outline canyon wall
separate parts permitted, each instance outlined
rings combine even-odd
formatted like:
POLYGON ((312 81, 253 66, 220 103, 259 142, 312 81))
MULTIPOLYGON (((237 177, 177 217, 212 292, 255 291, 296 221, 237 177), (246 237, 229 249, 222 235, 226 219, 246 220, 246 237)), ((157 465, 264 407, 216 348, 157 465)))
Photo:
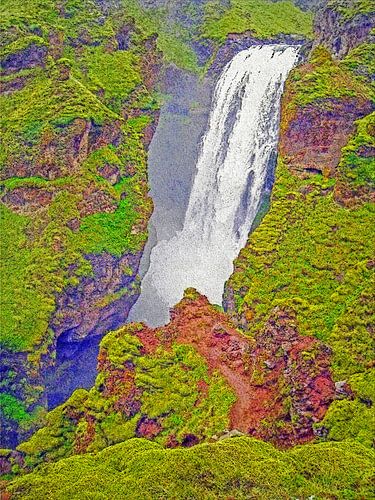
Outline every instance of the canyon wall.
POLYGON ((146 153, 158 119, 158 104, 154 91, 161 61, 154 39, 138 29, 124 12, 108 11, 102 5, 88 4, 84 9, 47 2, 42 11, 35 12, 32 4, 19 10, 11 4, 4 21, 6 46, 2 50, 2 123, 3 131, 1 212, 5 233, 2 243, 4 274, 2 278, 2 440, 5 445, 14 445, 19 436, 30 432, 47 407, 61 402, 77 387, 92 384, 95 378, 97 344, 104 333, 123 324, 140 291, 138 269, 147 234, 147 222, 152 210, 152 202, 148 195, 146 153), (86 360, 79 371, 77 364, 77 353, 86 360))

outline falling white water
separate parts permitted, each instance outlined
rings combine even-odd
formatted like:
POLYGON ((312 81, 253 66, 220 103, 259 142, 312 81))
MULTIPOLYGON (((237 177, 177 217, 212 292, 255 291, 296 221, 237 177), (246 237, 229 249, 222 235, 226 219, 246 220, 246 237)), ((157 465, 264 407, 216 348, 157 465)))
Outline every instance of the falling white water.
POLYGON ((168 322, 168 309, 180 300, 186 287, 194 287, 203 294, 213 303, 221 304, 224 285, 233 270, 233 261, 245 244, 260 202, 269 164, 277 149, 280 101, 285 80, 298 56, 298 47, 279 45, 265 45, 253 47, 238 53, 224 69, 215 89, 212 109, 207 130, 203 140, 197 164, 197 169, 182 230, 169 240, 159 241, 151 251, 149 268, 142 281, 142 293, 130 316, 131 321, 145 321, 153 327, 168 322))

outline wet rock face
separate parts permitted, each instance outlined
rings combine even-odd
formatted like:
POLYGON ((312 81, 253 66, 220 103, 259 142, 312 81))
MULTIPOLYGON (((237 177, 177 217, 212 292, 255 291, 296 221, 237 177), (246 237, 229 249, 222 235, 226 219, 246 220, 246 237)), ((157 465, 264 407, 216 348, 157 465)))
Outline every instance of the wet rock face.
POLYGON ((281 136, 279 149, 281 154, 288 163, 289 167, 293 173, 304 176, 316 173, 321 173, 330 177, 336 176, 336 170, 341 157, 341 149, 347 144, 348 140, 355 130, 355 121, 371 112, 372 108, 371 102, 356 98, 345 98, 341 99, 328 99, 298 108, 294 117, 290 121, 285 131, 281 136))
POLYGON ((328 7, 318 12, 314 23, 314 29, 316 37, 314 43, 316 46, 321 44, 328 48, 337 58, 341 58, 347 55, 349 51, 369 39, 369 35, 372 29, 375 25, 375 13, 363 14, 359 14, 346 21, 340 12, 328 7))
POLYGON ((78 387, 89 387, 94 383, 96 374, 96 358, 99 348, 99 342, 104 333, 117 328, 125 323, 130 310, 139 296, 140 290, 140 284, 137 278, 138 268, 141 256, 141 251, 136 254, 126 254, 120 257, 116 257, 109 254, 93 255, 87 256, 87 260, 91 263, 93 272, 91 277, 84 277, 77 287, 68 287, 57 299, 56 310, 50 322, 50 328, 55 333, 57 358, 53 366, 47 371, 47 391, 49 407, 52 408, 62 403, 78 387))
POLYGON ((37 66, 44 66, 48 50, 46 46, 42 46, 34 44, 32 44, 23 50, 10 54, 1 60, 1 73, 4 75, 9 75, 13 73, 17 72, 21 70, 33 68, 37 66))
POLYGON ((135 285, 133 291, 131 286, 136 277, 141 253, 135 255, 129 254, 118 257, 107 254, 93 255, 87 256, 87 260, 91 263, 93 272, 91 277, 84 277, 76 287, 68 287, 57 299, 56 311, 50 323, 58 338, 64 337, 64 342, 76 342, 88 336, 101 335, 110 329, 114 329, 125 322, 129 310, 139 292, 139 287, 135 285), (122 291, 127 293, 116 299, 115 294, 122 291))

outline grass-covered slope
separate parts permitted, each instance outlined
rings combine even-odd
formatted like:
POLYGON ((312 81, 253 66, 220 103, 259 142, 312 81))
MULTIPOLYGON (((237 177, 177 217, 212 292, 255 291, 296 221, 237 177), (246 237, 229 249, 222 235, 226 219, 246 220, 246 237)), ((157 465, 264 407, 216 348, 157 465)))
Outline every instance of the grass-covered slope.
POLYGON ((205 359, 190 346, 174 343, 169 348, 161 345, 151 330, 143 333, 142 340, 137 336, 142 330, 142 325, 129 325, 105 336, 101 343, 99 358, 99 372, 94 387, 88 391, 79 389, 62 405, 50 412, 45 419, 45 426, 17 448, 23 455, 26 468, 74 454, 94 452, 137 436, 153 439, 164 445, 185 446, 223 434, 229 426, 229 412, 235 397, 229 386, 217 370, 210 372, 205 359))
POLYGON ((17 479, 7 487, 12 497, 33 500, 84 499, 108 498, 121 499, 155 499, 159 498, 202 499, 254 498, 267 500, 271 498, 372 498, 372 484, 373 462, 375 458, 373 451, 353 442, 307 445, 284 452, 277 450, 270 445, 251 438, 242 437, 222 440, 216 443, 199 445, 189 449, 163 449, 160 445, 143 440, 133 440, 113 446, 95 455, 84 455, 62 460, 53 465, 45 466, 31 474, 17 479))
POLYGON ((17 447, 17 451, 3 450, 3 469, 9 474, 26 473, 44 462, 53 462, 72 455, 99 451, 109 446, 137 437, 145 437, 168 447, 188 447, 202 442, 215 441, 225 436, 249 434, 269 441, 283 448, 314 440, 313 424, 322 420, 335 395, 335 389, 329 369, 330 353, 324 345, 315 339, 297 334, 294 318, 280 311, 274 315, 263 334, 255 339, 240 334, 224 313, 219 311, 193 289, 188 289, 182 301, 171 311, 172 319, 168 325, 153 330, 141 324, 130 324, 106 335, 101 343, 98 359, 98 375, 94 387, 88 391, 79 389, 62 405, 50 412, 44 420, 45 426, 17 447))
MULTIPOLYGON (((7 289, 2 297, 5 302, 2 317, 8 323, 2 331, 4 347, 14 350, 30 349, 41 341, 54 305, 54 295, 79 278, 80 274, 91 272, 81 255, 106 251, 115 255, 141 249, 147 235, 130 234, 135 222, 148 216, 150 205, 146 200, 146 173, 144 148, 140 140, 142 130, 149 122, 149 116, 126 121, 119 112, 132 93, 131 109, 141 114, 155 105, 142 82, 140 46, 129 50, 104 49, 103 44, 115 43, 116 23, 108 21, 106 27, 99 28, 96 19, 101 15, 95 4, 85 3, 86 13, 75 5, 70 15, 58 13, 53 2, 47 2, 40 11, 30 2, 20 7, 11 2, 3 8, 7 13, 2 20, 17 44, 26 65, 28 61, 25 48, 35 47, 27 32, 37 31, 50 52, 36 64, 30 56, 31 68, 19 68, 4 76, 5 84, 17 86, 2 95, 0 103, 2 111, 2 140, 3 214, 4 276, 2 280, 7 289), (115 184, 100 175, 100 168, 109 164, 120 170, 115 184), (77 49, 77 31, 86 33, 89 40, 77 49), (102 132, 101 144, 94 144, 93 131, 102 132), (92 195, 92 206, 83 211, 84 198, 92 195), (133 175, 126 177, 126 167, 132 161, 133 175), (67 57, 56 61, 54 50, 67 57), (77 219, 78 228, 69 227, 69 221, 77 219), (75 266, 75 273, 67 273, 68 266, 75 266), (18 260, 7 259, 8 252, 18 260), (50 40, 54 35, 60 41, 50 40), (30 321, 21 315, 29 315, 30 321)), ((17 55, 14 41, 6 46, 5 68, 10 65, 8 57, 17 55)))
POLYGON ((154 86, 161 58, 149 34, 136 25, 124 8, 108 11, 96 2, 69 1, 61 3, 50 0, 45 2, 2 2, 1 25, 4 33, 0 55, 2 64, 0 105, 2 138, 0 148, 2 190, 1 195, 1 342, 4 373, 2 384, 5 405, 2 414, 6 422, 4 431, 9 437, 20 422, 18 406, 29 411, 28 424, 40 414, 38 406, 43 406, 43 369, 54 363, 56 338, 67 330, 78 328, 82 338, 101 327, 97 322, 103 314, 109 323, 116 321, 116 307, 122 309, 124 318, 139 289, 137 270, 140 255, 147 238, 147 222, 153 206, 148 196, 146 151, 159 105, 154 86), (101 275, 103 269, 107 269, 108 279, 101 275))
POLYGON ((258 336, 276 307, 295 313, 299 333, 319 337, 332 351, 332 373, 339 387, 347 384, 341 399, 333 402, 324 420, 315 426, 321 438, 336 440, 355 438, 370 447, 374 438, 373 425, 374 418, 373 321, 374 285, 374 183, 375 161, 374 157, 375 131, 373 86, 369 77, 371 45, 366 42, 355 47, 341 60, 334 59, 324 47, 316 47, 305 64, 293 70, 288 80, 282 106, 280 154, 269 211, 253 233, 235 263, 235 269, 226 287, 226 307, 246 333, 258 336))
POLYGON ((231 0, 229 8, 221 7, 220 3, 214 0, 207 3, 206 7, 205 20, 202 29, 203 36, 214 40, 218 42, 223 42, 229 33, 235 33, 250 32, 252 36, 265 39, 282 34, 293 34, 308 37, 312 37, 312 26, 313 14, 310 12, 303 12, 290 1, 280 1, 274 2, 267 0, 231 0))

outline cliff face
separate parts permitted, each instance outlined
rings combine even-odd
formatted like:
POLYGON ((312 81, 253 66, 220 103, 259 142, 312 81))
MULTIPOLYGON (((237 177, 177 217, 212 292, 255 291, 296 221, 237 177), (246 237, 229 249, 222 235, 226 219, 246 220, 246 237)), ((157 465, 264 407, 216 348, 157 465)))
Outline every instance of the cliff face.
POLYGON ((41 10, 36 10, 33 1, 19 10, 10 2, 7 14, 2 21, 5 29, 5 45, 2 50, 1 96, 3 140, 1 177, 2 181, 1 204, 2 222, 7 231, 2 243, 4 266, 2 302, 2 391, 4 444, 13 446, 19 436, 33 428, 47 404, 47 396, 52 404, 60 402, 82 383, 93 383, 95 364, 86 368, 91 374, 91 381, 87 373, 70 384, 66 382, 75 352, 88 342, 98 343, 104 332, 123 324, 139 293, 138 265, 147 236, 147 221, 153 207, 147 193, 146 153, 158 116, 158 105, 153 92, 160 65, 160 56, 156 49, 155 40, 135 27, 123 11, 109 10, 99 4, 69 5, 47 2, 41 10), (46 373, 50 390, 46 391, 46 373))
POLYGON ((336 58, 340 59, 344 57, 353 49, 365 42, 374 42, 374 36, 371 32, 375 25, 375 14, 371 2, 357 0, 353 0, 345 2, 338 0, 328 0, 317 12, 314 23, 315 38, 314 42, 316 46, 321 45, 325 46, 336 58))
MULTIPOLYGON (((46 462, 62 461, 16 480, 9 488, 16 496, 42 498, 59 486, 67 497, 80 497, 83 477, 88 490, 96 492, 105 485, 107 496, 139 494, 140 484, 152 495, 160 485, 163 494, 181 484, 181 497, 196 490, 198 498, 217 490, 217 496, 288 496, 305 497, 350 494, 368 497, 374 408, 371 306, 373 299, 373 206, 374 124, 371 47, 361 13, 354 15, 331 1, 316 29, 319 42, 306 61, 291 73, 283 99, 279 158, 270 208, 239 256, 225 292, 225 313, 191 289, 172 311, 170 324, 154 330, 134 323, 108 333, 101 341, 96 382, 90 390, 79 389, 63 404, 44 416, 44 426, 14 451, 3 451, 0 462, 6 473, 16 474, 46 462), (281 454, 270 445, 244 437, 221 441, 243 433, 266 440, 281 448, 313 440, 329 441, 285 451, 286 461, 280 465, 281 454), (353 33, 357 41, 349 40, 343 27, 353 33), (195 448, 160 451, 159 445, 169 448, 195 448), (263 489, 276 480, 275 491, 263 489), (94 454, 66 460, 69 455, 94 454), (236 468, 226 458, 236 456, 236 468), (331 463, 343 463, 333 471, 331 463), (334 36, 326 27, 335 26, 334 36), (137 463, 137 449, 143 453, 137 463), (175 470, 182 460, 182 471, 175 470)), ((55 353, 63 353, 58 363, 64 361, 86 341, 123 322, 138 289, 136 273, 150 207, 146 197, 144 158, 157 113, 150 95, 159 61, 153 37, 132 36, 134 25, 121 21, 114 32, 104 35, 70 26, 67 37, 56 30, 39 31, 24 43, 5 50, 4 90, 11 103, 7 119, 17 125, 5 146, 4 217, 11 229, 6 248, 8 261, 17 255, 8 283, 19 299, 13 309, 6 339, 4 413, 10 445, 18 439, 20 426, 28 433, 39 413, 35 405, 47 405, 43 373, 56 370, 55 353), (103 63, 109 73, 107 51, 126 69, 126 89, 116 80, 116 90, 100 71, 103 63), (38 307, 24 307, 23 283, 38 307), (24 127, 24 115, 35 96, 31 118, 24 127), (48 95, 54 98, 50 107, 44 106, 48 95), (13 148, 17 136, 23 149, 13 148)), ((75 18, 65 3, 59 5, 59 20, 75 18)), ((227 46, 240 44, 235 34, 227 46)), ((15 41, 10 30, 9 46, 15 41)))
MULTIPOLYGON (((292 71, 286 86, 282 107, 281 131, 278 166, 269 210, 236 261, 234 272, 226 285, 225 308, 232 319, 245 333, 250 332, 257 338, 273 316, 274 307, 287 308, 294 313, 298 332, 319 339, 332 350, 331 369, 337 387, 343 387, 342 400, 332 403, 326 419, 314 428, 322 438, 336 440, 351 437, 370 445, 374 435, 363 416, 373 414, 374 395, 368 380, 373 377, 372 350, 373 345, 371 320, 367 312, 373 299, 373 242, 374 158, 374 96, 369 65, 371 46, 361 35, 342 51, 336 50, 336 60, 323 45, 315 46, 306 62, 292 71)), ((330 48, 333 40, 324 38, 324 23, 330 22, 332 5, 320 13, 316 22, 318 42, 330 48)), ((351 22, 360 21, 363 17, 353 16, 351 22)), ((334 29, 329 36, 340 35, 334 29)), ((361 22, 357 28, 362 33, 361 22)))

